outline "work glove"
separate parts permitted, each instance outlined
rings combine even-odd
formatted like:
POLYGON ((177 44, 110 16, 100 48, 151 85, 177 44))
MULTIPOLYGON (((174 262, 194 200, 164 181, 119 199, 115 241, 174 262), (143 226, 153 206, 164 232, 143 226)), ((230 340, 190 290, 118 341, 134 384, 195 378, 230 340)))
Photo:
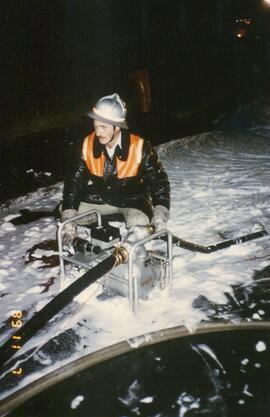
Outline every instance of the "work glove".
MULTIPOLYGON (((77 234, 77 225, 75 222, 71 222, 69 223, 63 227, 62 232, 62 236, 63 244, 66 246, 71 246, 73 241, 77 234)), ((61 215, 61 222, 63 222, 74 217, 77 213, 77 211, 73 209, 67 209, 63 211, 61 215)))
POLYGON ((152 224, 154 225, 155 229, 156 232, 162 230, 162 229, 166 229, 168 220, 169 220, 169 211, 166 207, 161 205, 158 205, 154 207, 153 212, 152 224))
MULTIPOLYGON (((134 225, 129 228, 127 234, 121 242, 121 246, 123 246, 129 253, 132 248, 133 245, 141 240, 142 240, 148 236, 149 236, 149 231, 146 225, 134 225)), ((145 257, 146 250, 145 249, 144 245, 139 245, 136 250, 136 259, 138 258, 145 257)))
POLYGON ((135 243, 145 238, 149 235, 149 233, 146 226, 144 225, 134 225, 129 228, 127 233, 122 242, 126 242, 127 241, 131 243, 135 243))

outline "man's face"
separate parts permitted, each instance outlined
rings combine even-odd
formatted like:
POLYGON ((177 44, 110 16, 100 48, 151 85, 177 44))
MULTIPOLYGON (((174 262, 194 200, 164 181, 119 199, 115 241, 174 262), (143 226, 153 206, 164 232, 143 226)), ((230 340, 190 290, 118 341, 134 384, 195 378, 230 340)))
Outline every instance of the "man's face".
POLYGON ((116 129, 112 125, 101 122, 95 119, 94 124, 95 131, 100 143, 104 145, 108 145, 114 136, 116 132, 115 131, 116 129))

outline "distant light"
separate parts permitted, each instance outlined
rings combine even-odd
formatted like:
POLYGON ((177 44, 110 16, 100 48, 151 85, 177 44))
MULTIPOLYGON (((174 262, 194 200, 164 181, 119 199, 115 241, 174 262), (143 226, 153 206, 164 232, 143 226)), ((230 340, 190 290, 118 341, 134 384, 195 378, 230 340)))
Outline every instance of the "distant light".
POLYGON ((244 38, 246 35, 246 30, 243 28, 239 29, 236 33, 236 37, 240 39, 240 38, 244 38))
MULTIPOLYGON (((236 18, 235 21, 236 23, 240 23, 244 25, 250 25, 252 23, 252 19, 250 18, 236 18)), ((270 5, 270 0, 268 0, 269 2, 270 5)))
POLYGON ((270 4, 270 0, 264 0, 264 2, 268 4, 269 6, 270 4))

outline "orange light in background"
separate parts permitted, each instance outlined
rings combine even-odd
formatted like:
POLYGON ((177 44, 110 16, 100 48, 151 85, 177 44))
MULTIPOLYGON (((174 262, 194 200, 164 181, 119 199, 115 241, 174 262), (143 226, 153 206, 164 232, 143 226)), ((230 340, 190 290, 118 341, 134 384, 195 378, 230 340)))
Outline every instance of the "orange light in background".
POLYGON ((270 0, 264 0, 265 3, 269 5, 270 5, 270 0))
POLYGON ((150 113, 151 103, 150 81, 148 71, 145 69, 138 69, 133 72, 133 78, 135 82, 140 102, 140 109, 141 113, 150 113))
POLYGON ((246 34, 246 30, 243 28, 239 29, 236 33, 236 37, 240 39, 240 38, 244 38, 246 34))

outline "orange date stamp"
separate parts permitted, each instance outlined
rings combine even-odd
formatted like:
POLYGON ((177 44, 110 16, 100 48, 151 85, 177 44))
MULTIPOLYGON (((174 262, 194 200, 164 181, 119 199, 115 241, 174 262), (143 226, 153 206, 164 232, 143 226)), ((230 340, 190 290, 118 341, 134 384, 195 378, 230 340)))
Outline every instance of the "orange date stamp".
MULTIPOLYGON (((22 325, 22 319, 23 315, 22 311, 18 310, 13 312, 11 319, 11 327, 19 329, 22 325)), ((22 338, 22 336, 16 335, 11 336, 12 342, 11 348, 17 350, 21 348, 20 342, 22 338)), ((14 375, 19 376, 23 374, 23 370, 20 366, 19 368, 13 370, 10 372, 14 375)))

